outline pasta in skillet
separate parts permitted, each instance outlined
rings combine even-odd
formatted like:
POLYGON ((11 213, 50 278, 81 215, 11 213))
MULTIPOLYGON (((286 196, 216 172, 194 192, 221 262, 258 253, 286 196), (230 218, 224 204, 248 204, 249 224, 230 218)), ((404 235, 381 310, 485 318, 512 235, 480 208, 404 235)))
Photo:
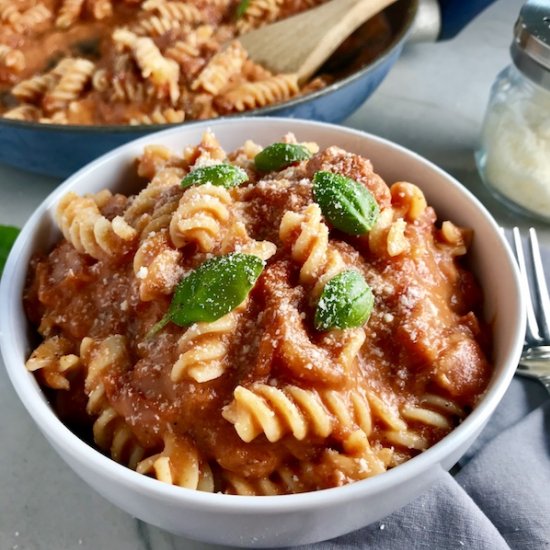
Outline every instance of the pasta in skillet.
POLYGON ((273 495, 330 488, 383 473, 432 446, 461 422, 482 395, 491 374, 489 329, 480 318, 482 295, 464 261, 472 236, 470 231, 445 220, 439 224, 420 187, 402 180, 388 187, 366 158, 332 147, 320 150, 314 143, 299 144, 291 134, 266 148, 248 141, 235 151, 226 152, 212 134, 206 133, 200 143, 178 154, 162 146, 147 145, 136 166, 144 185, 130 197, 105 191, 82 197, 69 192, 58 203, 56 219, 64 238, 48 254, 33 259, 24 297, 25 307, 43 339, 28 359, 27 367, 53 395, 52 401, 61 419, 72 427, 77 419, 87 427, 90 440, 101 451, 138 472, 181 487, 243 495, 273 495))
MULTIPOLYGON (((266 106, 318 90, 335 79, 325 73, 300 86, 294 74, 274 74, 251 60, 238 39, 241 34, 317 6, 325 0, 117 0, 1 0, 0 10, 0 116, 14 120, 39 122, 47 124, 76 124, 80 125, 123 124, 137 125, 176 124, 187 120, 211 118, 266 106)), ((360 31, 367 45, 360 50, 350 42, 344 58, 368 62, 384 50, 392 39, 392 30, 384 15, 380 13, 360 31)))

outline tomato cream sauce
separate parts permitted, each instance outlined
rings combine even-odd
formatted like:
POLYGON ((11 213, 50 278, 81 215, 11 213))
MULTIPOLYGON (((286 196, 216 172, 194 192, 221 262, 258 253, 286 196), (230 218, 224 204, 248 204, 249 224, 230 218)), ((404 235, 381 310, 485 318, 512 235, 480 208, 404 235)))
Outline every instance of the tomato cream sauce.
MULTIPOLYGON (((281 493, 335 486, 374 474, 374 462, 384 469, 393 467, 437 442, 465 417, 483 393, 492 373, 490 331, 481 318, 482 294, 465 260, 459 241, 449 242, 448 231, 437 222, 435 211, 428 205, 413 220, 410 213, 393 221, 404 220, 406 251, 392 256, 375 246, 372 235, 351 236, 330 228, 329 248, 338 254, 346 268, 357 270, 372 289, 375 307, 364 327, 318 332, 313 321, 317 299, 311 285, 301 282, 301 267, 288 243, 296 242, 304 223, 282 241, 279 227, 286 212, 304 212, 313 202, 311 178, 320 169, 349 176, 370 190, 382 210, 401 211, 403 200, 375 173, 368 159, 331 147, 294 166, 262 176, 248 164, 249 182, 231 191, 239 217, 251 240, 274 242, 277 251, 270 257, 229 333, 218 335, 224 350, 222 375, 202 383, 190 377, 175 382, 170 374, 180 354, 178 342, 187 329, 171 323, 151 338, 150 329, 168 311, 171 293, 146 301, 140 300, 139 282, 132 265, 135 249, 112 259, 99 260, 78 252, 64 239, 49 254, 32 259, 24 302, 29 316, 44 338, 60 334, 70 342, 72 353, 78 355, 84 336, 99 341, 113 335, 123 335, 128 344, 129 361, 125 367, 106 370, 103 380, 107 402, 123 420, 147 455, 163 452, 167 433, 181 441, 192 441, 203 463, 208 463, 213 473, 216 491, 241 492, 232 476, 242 476, 260 495, 259 480, 270 479, 281 493), (318 393, 331 413, 332 431, 326 438, 312 430, 303 438, 288 432, 272 442, 263 432, 245 442, 230 411, 235 409, 236 387, 256 388, 262 385, 277 389, 293 387, 318 393), (359 420, 358 405, 351 409, 355 422, 338 422, 332 400, 338 397, 345 400, 364 395, 371 420, 359 420), (376 457, 356 451, 353 437, 363 430, 376 457), (299 479, 292 487, 283 484, 281 470, 287 468, 299 479), (349 359, 344 355, 358 333, 365 340, 349 359)), ((57 410, 64 421, 86 418, 86 399, 81 399, 87 373, 85 365, 69 391, 57 390, 57 410)), ((204 253, 191 243, 180 250, 179 268, 184 276, 217 252, 204 253)), ((109 220, 123 213, 133 200, 115 194, 100 210, 109 220)), ((169 187, 173 197, 186 196, 180 187, 169 187)), ((287 399, 295 399, 297 390, 285 390, 287 399)), ((456 234, 468 241, 470 233, 461 230, 456 234)))

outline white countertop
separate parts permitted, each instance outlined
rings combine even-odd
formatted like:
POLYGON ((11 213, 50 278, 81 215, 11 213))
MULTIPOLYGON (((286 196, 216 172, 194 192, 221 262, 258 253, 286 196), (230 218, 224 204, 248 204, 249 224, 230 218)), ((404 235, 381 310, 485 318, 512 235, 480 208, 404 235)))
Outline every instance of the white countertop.
MULTIPOLYGON (((359 111, 346 121, 346 125, 382 136, 410 148, 439 165, 457 178, 480 198, 503 225, 536 226, 541 232, 541 240, 550 244, 550 228, 519 217, 501 207, 483 187, 476 171, 473 156, 490 87, 497 73, 509 63, 508 47, 511 40, 513 24, 522 5, 522 0, 499 0, 483 13, 454 40, 446 43, 420 44, 408 47, 383 84, 359 111)), ((64 550, 73 549, 156 550, 210 548, 214 547, 175 537, 141 522, 112 506, 81 481, 61 460, 38 431, 13 391, 2 366, 0 370, 0 423, 1 429, 0 464, 0 550, 64 550)), ((0 166, 0 223, 21 226, 34 209, 55 186, 56 181, 0 166)))

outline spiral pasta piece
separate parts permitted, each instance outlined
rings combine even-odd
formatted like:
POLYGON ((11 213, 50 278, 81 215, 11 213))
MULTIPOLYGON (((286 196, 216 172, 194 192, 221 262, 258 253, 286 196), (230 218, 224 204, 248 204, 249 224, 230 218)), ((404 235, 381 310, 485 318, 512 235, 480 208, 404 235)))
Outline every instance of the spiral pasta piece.
POLYGON ((300 283, 305 284, 313 284, 319 277, 326 259, 328 248, 329 229, 323 222, 321 210, 317 204, 311 203, 302 214, 289 211, 285 213, 281 221, 279 232, 279 236, 282 242, 291 244, 291 258, 301 264, 300 275, 300 283))
MULTIPOLYGON (((152 233, 155 233, 169 228, 173 216, 178 207, 180 195, 178 194, 169 197, 164 203, 155 206, 153 212, 149 215, 143 216, 136 228, 138 230, 141 239, 152 233)), ((172 174, 172 170, 165 169, 165 170, 157 175, 156 179, 166 175, 169 178, 172 174), (169 171, 169 175, 165 173, 169 171)), ((174 169, 174 175, 178 174, 180 170, 174 169)))
POLYGON ((90 196, 81 197, 72 192, 68 192, 59 202, 55 215, 56 221, 64 236, 75 248, 78 252, 87 254, 98 259, 124 254, 135 238, 137 231, 128 225, 122 217, 118 216, 111 221, 107 220, 101 213, 94 199, 90 196))
POLYGON ((401 410, 402 416, 405 420, 444 429, 451 429, 453 425, 453 420, 457 418, 465 418, 465 411, 458 404, 451 400, 435 394, 426 394, 421 399, 419 405, 408 404, 404 405, 401 410))
POLYGON ((63 0, 62 4, 59 10, 55 23, 57 27, 65 29, 74 24, 79 18, 85 2, 85 0, 63 0))
POLYGON ((161 296, 171 294, 181 278, 183 271, 180 265, 181 253, 170 246, 166 230, 152 233, 143 240, 134 257, 133 264, 134 273, 139 281, 139 296, 141 301, 153 301, 161 296))
POLYGON ((385 439, 391 444, 400 447, 404 447, 409 449, 424 450, 429 447, 429 442, 422 434, 410 429, 401 412, 394 405, 390 405, 382 396, 377 395, 372 391, 367 391, 367 397, 370 407, 378 421, 386 428, 383 432, 385 439))
POLYGON ((13 120, 34 121, 38 120, 40 116, 41 112, 36 106, 29 104, 22 104, 7 111, 3 114, 4 118, 13 120))
POLYGON ((226 493, 245 496, 269 496, 292 493, 299 493, 309 490, 306 480, 308 475, 308 470, 313 469, 314 465, 305 461, 297 467, 292 467, 285 465, 278 467, 269 477, 253 478, 242 475, 234 472, 226 471, 223 472, 223 479, 226 493))
POLYGON ((229 90, 219 97, 219 104, 228 110, 242 111, 262 107, 276 102, 280 102, 289 99, 298 93, 299 89, 297 75, 293 74, 280 74, 261 80, 254 82, 246 82, 235 87, 229 90))
POLYGON ((329 245, 329 229, 322 220, 322 213, 317 203, 311 203, 302 213, 286 212, 281 221, 279 231, 279 235, 282 242, 291 246, 291 253, 292 259, 301 265, 299 281, 304 284, 313 286, 312 295, 314 299, 318 298, 327 282, 346 268, 345 264, 339 252, 329 245))
MULTIPOLYGON (((124 218, 137 232, 141 240, 147 238, 150 233, 155 233, 169 228, 173 215, 178 207, 180 198, 179 187, 183 172, 175 167, 162 168, 157 171, 153 168, 157 173, 149 185, 134 197, 124 214, 124 218), (174 188, 179 192, 171 193, 174 188)), ((162 158, 155 155, 161 151, 154 152, 151 148, 147 157, 143 157, 144 162, 156 164, 164 162, 162 158)), ((149 173, 149 169, 145 170, 149 173)))
POLYGON ((211 252, 222 239, 223 228, 227 226, 231 217, 230 207, 232 203, 231 197, 227 190, 219 186, 214 186, 208 183, 197 187, 192 187, 186 191, 180 200, 178 208, 174 215, 170 224, 170 236, 174 245, 179 248, 188 243, 195 243, 202 252, 211 252))
POLYGON ((73 63, 73 58, 65 58, 58 63, 54 69, 42 75, 36 75, 20 82, 12 89, 12 94, 19 100, 32 103, 40 100, 48 90, 52 89, 64 73, 73 63))
POLYGON ((154 111, 149 114, 144 113, 136 117, 130 118, 130 125, 143 125, 166 124, 174 124, 183 122, 185 118, 185 112, 182 110, 178 110, 171 108, 161 109, 157 107, 154 111))
POLYGON ((413 222, 421 218, 427 207, 427 203, 423 192, 419 187, 411 183, 401 181, 393 184, 390 189, 392 200, 392 207, 394 210, 394 218, 401 217, 409 222, 413 222))
POLYGON ((51 114, 51 116, 45 117, 41 117, 39 120, 40 123, 51 124, 68 124, 68 119, 66 111, 58 111, 51 114))
POLYGON ((414 224, 419 221, 427 210, 427 203, 424 195, 420 188, 413 184, 406 182, 396 182, 390 187, 392 207, 383 209, 373 227, 366 238, 371 252, 380 257, 394 257, 410 251, 411 244, 406 234, 408 223, 414 224))
POLYGON ((375 224, 366 237, 370 251, 378 257, 394 257, 407 252, 410 250, 410 243, 405 233, 407 225, 405 220, 401 217, 395 218, 396 213, 392 207, 382 210, 375 224))
POLYGON ((109 452, 112 459, 119 463, 128 465, 131 469, 135 469, 137 465, 143 458, 145 451, 138 443, 133 433, 122 417, 111 407, 106 407, 100 414, 93 426, 93 434, 95 443, 103 450, 109 452))
POLYGON ((15 30, 22 33, 31 30, 41 25, 47 21, 52 17, 52 13, 48 7, 42 3, 33 6, 21 13, 14 23, 13 26, 15 30))
POLYGON ((20 9, 14 4, 13 0, 2 0, 0 3, 0 21, 1 21, 10 25, 14 25, 19 19, 21 15, 20 9))
POLYGON ((247 32, 252 29, 264 25, 273 21, 278 17, 283 0, 250 0, 246 9, 242 17, 237 22, 237 29, 240 34, 247 32))
POLYGON ((26 63, 25 56, 21 50, 15 49, 3 44, 0 44, 0 65, 16 73, 18 73, 25 69, 26 63))
POLYGON ((112 458, 119 463, 127 464, 130 468, 135 469, 138 463, 143 457, 145 452, 143 448, 138 442, 124 419, 112 407, 106 397, 103 379, 107 374, 116 370, 125 370, 129 368, 130 363, 125 336, 113 335, 99 341, 87 337, 82 340, 80 352, 82 361, 88 368, 85 383, 85 392, 88 397, 87 410, 88 414, 97 417, 93 425, 93 432, 94 440, 101 449, 109 452, 112 458))
POLYGON ((261 241, 251 240, 239 246, 238 251, 243 254, 247 254, 256 256, 262 260, 266 261, 270 258, 276 253, 277 249, 276 245, 269 241, 261 241))
POLYGON ((166 49, 165 56, 176 61, 182 66, 188 59, 198 57, 200 54, 200 47, 206 43, 211 39, 215 29, 210 25, 202 25, 188 33, 185 39, 176 41, 173 45, 166 49))
POLYGON ((87 412, 91 415, 99 415, 108 403, 105 394, 105 389, 102 378, 110 372, 108 371, 120 369, 124 370, 128 368, 129 364, 129 358, 125 336, 119 335, 112 335, 102 340, 95 340, 89 337, 85 337, 82 341, 80 349, 80 353, 82 361, 87 367, 87 373, 85 383, 85 390, 88 397, 87 412))
POLYGON ((356 430, 343 441, 343 451, 337 451, 333 449, 329 449, 325 450, 321 459, 321 466, 325 466, 337 480, 335 485, 339 485, 355 480, 364 479, 385 472, 392 461, 393 451, 389 448, 382 448, 376 449, 372 448, 365 434, 362 430, 356 430))
POLYGON ((226 157, 226 153, 213 133, 209 129, 203 133, 200 143, 196 146, 188 147, 184 150, 184 159, 194 168, 214 164, 225 161, 226 157))
POLYGON ((112 0, 88 0, 90 5, 90 10, 95 20, 101 20, 105 19, 109 17, 113 14, 113 7, 112 0))
MULTIPOLYGON (((172 158, 172 151, 167 147, 160 145, 149 145, 144 147, 143 153, 137 157, 137 169, 138 175, 152 181, 158 172, 163 170, 170 162, 172 158)), ((159 186, 155 184, 151 181, 139 194, 138 196, 133 198, 132 206, 125 212, 125 218, 126 216, 138 199, 138 197, 148 197, 146 202, 148 211, 153 209, 156 198, 148 196, 154 189, 159 190, 159 186)), ((140 198, 140 205, 142 199, 140 198)))
POLYGON ((273 74, 268 70, 261 65, 255 62, 250 59, 246 59, 243 64, 242 71, 243 75, 247 81, 255 82, 264 80, 273 76, 273 74))
POLYGON ((236 432, 243 441, 250 442, 263 432, 270 443, 278 440, 290 433, 300 441, 310 434, 325 438, 332 434, 342 434, 352 429, 360 428, 370 432, 371 427, 370 410, 367 400, 357 391, 347 393, 328 390, 303 389, 293 385, 288 385, 278 388, 267 384, 257 383, 248 388, 241 386, 235 388, 233 401, 223 409, 222 416, 234 425, 236 432))
POLYGON ((131 25, 130 30, 137 35, 141 36, 154 37, 161 36, 173 31, 177 32, 187 30, 188 25, 183 21, 168 17, 164 17, 154 14, 139 20, 135 23, 131 25))
POLYGON ((233 41, 224 49, 212 57, 191 86, 192 90, 202 89, 214 95, 219 94, 228 84, 231 78, 242 71, 243 64, 247 57, 246 51, 238 41, 233 41))
POLYGON ((80 367, 80 360, 78 356, 72 353, 73 346, 70 341, 61 336, 53 336, 43 341, 32 353, 26 363, 26 368, 31 372, 40 372, 40 377, 44 384, 51 388, 56 389, 67 390, 71 387, 69 378, 70 374, 80 367))
POLYGON ((188 23, 194 25, 204 22, 203 15, 199 9, 195 6, 186 2, 159 0, 146 0, 142 5, 142 9, 146 11, 153 11, 158 13, 163 18, 176 21, 188 23))
POLYGON ((171 378, 173 382, 178 382, 185 378, 190 378, 200 383, 209 381, 220 377, 225 371, 227 367, 226 358, 230 343, 230 339, 237 326, 242 306, 211 323, 203 322, 193 324, 178 341, 179 358, 171 369, 171 378))
POLYGON ((169 433, 164 438, 165 445, 163 451, 139 462, 136 469, 137 473, 152 475, 160 481, 177 486, 208 492, 214 492, 214 482, 212 472, 207 462, 201 459, 196 447, 189 439, 169 433))
POLYGON ((166 90, 167 94, 173 103, 179 98, 180 93, 178 85, 179 73, 179 65, 174 61, 164 57, 152 39, 147 37, 140 37, 132 32, 125 29, 119 28, 114 31, 113 38, 115 42, 131 49, 141 72, 142 77, 151 81, 158 91, 162 92, 166 90))
POLYGON ((439 233, 439 237, 441 242, 449 246, 452 250, 453 256, 462 256, 466 254, 472 237, 471 231, 468 231, 457 226, 450 221, 447 220, 442 223, 439 233))
POLYGON ((65 108, 69 102, 76 100, 80 95, 89 81, 91 80, 95 67, 94 63, 86 59, 81 58, 77 58, 72 60, 55 86, 45 94, 43 101, 44 109, 50 112, 60 110, 65 108))
POLYGON ((131 77, 127 78, 116 78, 116 77, 111 80, 110 89, 112 101, 121 101, 129 103, 145 101, 154 97, 156 93, 154 86, 149 82, 143 82, 131 77))

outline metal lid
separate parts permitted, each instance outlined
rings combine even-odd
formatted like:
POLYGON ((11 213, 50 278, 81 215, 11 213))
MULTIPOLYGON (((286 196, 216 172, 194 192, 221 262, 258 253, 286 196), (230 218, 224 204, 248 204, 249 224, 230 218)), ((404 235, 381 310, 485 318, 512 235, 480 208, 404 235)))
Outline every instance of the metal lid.
POLYGON ((550 90, 550 2, 546 0, 528 0, 522 8, 514 29, 514 40, 511 46, 511 54, 516 66, 532 80, 550 90))

